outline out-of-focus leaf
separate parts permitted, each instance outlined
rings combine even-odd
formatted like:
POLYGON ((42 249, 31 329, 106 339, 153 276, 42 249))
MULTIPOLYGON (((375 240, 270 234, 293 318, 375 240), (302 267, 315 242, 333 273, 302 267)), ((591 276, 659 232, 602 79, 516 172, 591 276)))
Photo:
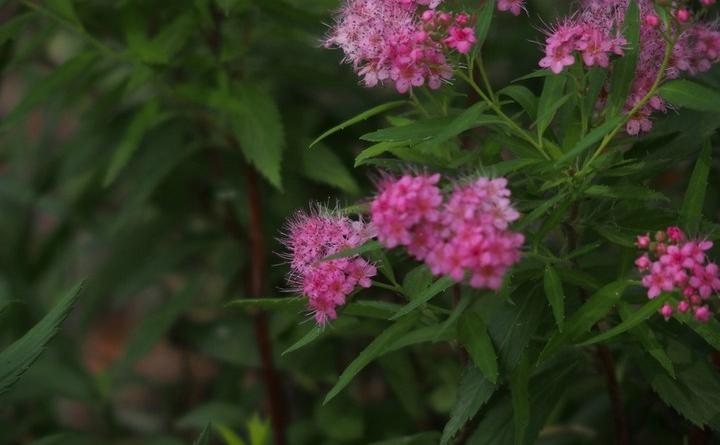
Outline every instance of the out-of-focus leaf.
POLYGON ((1 25, 0 26, 0 45, 12 39, 17 39, 20 31, 24 26, 34 15, 33 13, 26 13, 14 17, 1 25))
POLYGON ((433 275, 426 265, 419 265, 406 274, 402 284, 403 292, 409 300, 414 300, 433 283, 433 275))
POLYGON ((324 183, 337 188, 347 193, 355 195, 359 194, 359 187, 350 170, 346 168, 342 161, 335 153, 323 146, 319 146, 312 150, 307 150, 302 152, 302 167, 304 175, 309 178, 318 182, 324 183))
POLYGON ((564 321, 565 315, 565 307, 564 303, 565 297, 561 281, 557 271, 552 266, 548 265, 545 269, 544 276, 544 287, 546 296, 550 304, 557 325, 561 333, 563 330, 564 321))
POLYGON ((13 343, 0 353, 0 395, 8 391, 29 368, 42 353, 47 345, 57 333, 62 323, 70 312, 81 291, 82 284, 78 284, 64 294, 55 307, 22 337, 13 343))
POLYGON ((218 422, 214 422, 213 426, 225 443, 227 445, 246 445, 245 441, 236 434, 233 430, 226 426, 218 422))
POLYGON ((18 105, 4 118, 0 128, 6 128, 15 123, 34 107, 46 100, 53 94, 66 88, 69 83, 80 78, 82 73, 86 72, 96 58, 94 53, 88 52, 79 55, 56 68, 48 75, 37 83, 28 88, 28 92, 22 99, 18 105))
MULTIPOLYGON (((650 327, 646 323, 642 323, 632 329, 628 332, 639 341, 646 352, 652 356, 667 372, 674 379, 676 375, 672 361, 650 327)), ((627 320, 632 314, 629 304, 623 303, 619 303, 618 308, 619 314, 623 320, 627 320)))
POLYGON ((588 196, 615 199, 628 199, 646 201, 668 201, 667 197, 661 193, 642 186, 610 186, 597 184, 589 187, 583 192, 588 196))
POLYGON ((487 402, 496 390, 496 385, 487 380, 475 366, 469 366, 466 371, 460 383, 458 391, 458 398, 452 410, 448 423, 445 425, 440 443, 444 445, 448 444, 465 425, 468 421, 472 419, 487 402))
POLYGON ((419 307, 429 301, 434 297, 450 288, 455 283, 450 277, 441 277, 417 296, 409 303, 401 308, 391 319, 398 319, 412 312, 419 307))
POLYGON ((374 442, 368 445, 436 445, 440 437, 440 433, 435 431, 429 431, 407 436, 403 436, 385 440, 378 442, 374 442))
POLYGON ((408 330, 409 330, 416 320, 415 315, 410 315, 397 321, 384 331, 369 344, 350 364, 342 373, 333 387, 328 393, 324 401, 325 405, 344 389, 359 372, 374 360, 385 352, 385 349, 395 340, 408 330))
POLYGON ((103 186, 108 186, 114 182, 118 175, 128 162, 139 147, 143 137, 149 130, 158 125, 171 116, 169 114, 161 112, 159 101, 155 99, 148 102, 139 111, 134 114, 132 119, 128 126, 123 138, 115 150, 112 157, 103 182, 103 186))
POLYGON ((607 111, 609 116, 615 116, 619 114, 626 101, 633 83, 635 75, 638 56, 640 49, 640 11, 636 0, 629 1, 624 17, 624 22, 622 28, 622 33, 627 42, 624 49, 624 55, 616 60, 613 64, 610 82, 610 88, 607 111))
POLYGON ((683 228, 691 233, 695 232, 699 227, 699 223, 702 217, 703 206, 708 185, 708 179, 711 167, 712 146, 709 139, 704 142, 703 147, 693 170, 680 212, 680 221, 683 228))
POLYGON ((694 331, 710 345, 718 351, 720 351, 720 323, 717 319, 712 318, 706 322, 699 322, 692 317, 686 314, 677 314, 676 312, 675 317, 694 331))
POLYGON ((466 347, 469 355, 477 367, 490 382, 494 384, 498 382, 498 366, 496 354, 485 324, 482 318, 475 311, 467 311, 461 317, 458 323, 458 335, 459 339, 466 347))
POLYGON ((238 299, 227 303, 226 307, 249 308, 255 308, 272 311, 277 310, 300 311, 306 307, 307 303, 305 299, 297 297, 289 297, 287 298, 267 298, 245 299, 238 299))
POLYGON ((218 401, 214 401, 196 407, 189 412, 183 415, 175 422, 175 427, 183 429, 199 429, 211 422, 216 422, 231 427, 241 427, 244 416, 244 413, 242 409, 233 404, 218 401))
POLYGON ((475 31, 476 37, 476 44, 478 48, 481 48, 486 38, 489 31, 495 9, 495 0, 488 0, 483 2, 478 11, 475 31))
POLYGON ((261 419, 259 415, 256 412, 247 423, 247 427, 250 439, 250 445, 267 445, 270 438, 270 421, 261 419))
POLYGON ((519 445, 525 443, 525 435, 530 419, 529 370, 530 366, 528 361, 527 354, 524 354, 517 369, 510 378, 510 389, 513 409, 514 425, 514 444, 519 445))
POLYGON ((396 101, 383 104, 372 108, 326 131, 312 142, 309 147, 311 148, 329 136, 365 120, 377 115, 401 106, 409 104, 408 102, 403 100, 404 101, 396 101))
POLYGON ((403 351, 390 354, 384 354, 378 361, 390 386, 405 410, 413 419, 418 420, 422 419, 424 402, 423 397, 423 393, 418 382, 418 377, 414 368, 410 355, 403 351))
POLYGON ((76 11, 72 0, 46 0, 46 4, 49 9, 53 11, 66 20, 75 23, 80 23, 80 21, 76 11))
POLYGON ((647 303, 638 310, 630 313, 621 323, 606 331, 579 344, 578 346, 587 346, 606 341, 639 325, 644 322, 649 318, 657 313, 661 306, 664 304, 665 300, 661 298, 657 298, 647 303))
POLYGON ((212 436, 212 430, 211 425, 209 422, 204 428, 197 439, 193 442, 193 445, 208 445, 210 444, 210 440, 212 436))
POLYGON ((708 88, 690 80, 681 79, 670 81, 661 86, 659 91, 660 95, 671 103, 675 105, 699 111, 714 112, 720 112, 720 93, 713 89, 708 88))

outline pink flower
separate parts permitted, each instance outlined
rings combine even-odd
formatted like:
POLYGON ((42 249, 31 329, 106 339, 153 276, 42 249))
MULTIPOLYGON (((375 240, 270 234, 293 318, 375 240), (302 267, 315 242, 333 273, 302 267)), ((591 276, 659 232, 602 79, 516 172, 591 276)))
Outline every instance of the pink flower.
POLYGON ((643 249, 647 249, 650 245, 650 237, 646 234, 637 237, 636 246, 639 248, 643 249))
POLYGON ((710 320, 711 316, 711 312, 708 306, 706 305, 695 308, 694 315, 695 319, 698 321, 702 322, 706 322, 710 320))
POLYGON ((503 12, 508 11, 512 13, 513 15, 518 16, 525 10, 525 0, 498 0, 497 7, 498 10, 503 12))
POLYGON ((669 320, 672 316, 673 312, 673 308, 669 303, 665 303, 660 310, 660 314, 664 317, 666 321, 669 320))
POLYGON ((468 54, 473 45, 476 41, 475 32, 473 28, 467 27, 462 28, 454 26, 451 26, 448 30, 449 37, 445 38, 443 42, 449 47, 455 49, 462 54, 468 54))

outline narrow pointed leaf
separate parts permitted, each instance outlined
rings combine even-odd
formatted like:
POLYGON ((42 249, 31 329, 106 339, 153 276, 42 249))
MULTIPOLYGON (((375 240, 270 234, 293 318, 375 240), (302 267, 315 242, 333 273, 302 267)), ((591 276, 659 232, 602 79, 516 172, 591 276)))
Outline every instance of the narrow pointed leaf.
POLYGON ((466 348, 471 359, 489 381, 496 384, 498 380, 498 360, 490 337, 483 319, 475 311, 468 311, 462 315, 458 323, 458 336, 460 341, 466 348))
POLYGON ((391 319, 397 319, 413 311, 439 294, 445 291, 453 285, 454 281, 448 277, 442 277, 436 281, 424 291, 419 294, 418 296, 405 306, 398 311, 391 319))
POLYGON ((520 364, 510 379, 510 390, 513 409, 514 427, 514 441, 515 445, 520 445, 524 443, 527 429, 530 422, 530 405, 529 382, 530 375, 527 355, 525 354, 521 360, 520 364))
POLYGON ((565 314, 564 292, 560 278, 556 270, 552 266, 548 265, 545 269, 544 278, 544 287, 546 296, 550 304, 557 325, 561 333, 563 330, 565 314))
POLYGON ((635 76, 636 68, 640 46, 640 13, 637 0, 631 0, 628 5, 624 18, 624 22, 622 28, 622 33, 627 41, 624 51, 624 55, 620 57, 613 63, 610 81, 610 90, 608 98, 608 116, 615 116, 619 114, 628 97, 635 76))
POLYGON ((674 105, 699 111, 712 112, 720 112, 720 94, 717 90, 711 89, 689 80, 673 80, 660 87, 660 95, 674 105))
POLYGON ((710 140, 706 140, 704 144, 694 168, 684 199, 680 212, 680 221, 683 228, 692 233, 696 231, 699 227, 708 184, 708 179, 711 167, 711 162, 712 148, 710 140))
POLYGON ((639 325, 644 322, 649 318, 657 313, 660 308, 664 303, 664 299, 658 298, 647 303, 638 310, 630 313, 620 324, 594 337, 579 344, 578 346, 588 346, 609 340, 639 325))
POLYGON ((408 104, 408 102, 403 100, 404 101, 396 101, 383 104, 372 108, 359 114, 352 118, 326 131, 312 142, 308 148, 311 148, 326 138, 331 135, 372 117, 398 107, 408 104))

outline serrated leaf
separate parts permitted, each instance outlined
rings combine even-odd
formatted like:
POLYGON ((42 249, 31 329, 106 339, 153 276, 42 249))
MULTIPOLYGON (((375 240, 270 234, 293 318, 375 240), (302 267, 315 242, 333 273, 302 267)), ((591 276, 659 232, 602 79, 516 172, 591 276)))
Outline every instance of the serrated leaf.
POLYGON ((82 282, 68 291, 63 296, 48 314, 28 331, 24 336, 14 342, 0 353, 0 395, 8 391, 28 369, 42 353, 48 343, 52 340, 59 330, 62 323, 68 315, 80 294, 82 282))
POLYGON ((548 265, 545 269, 544 276, 544 288, 546 296, 552 309, 553 315, 559 330, 561 333, 563 331, 565 312, 565 303, 564 305, 565 296, 560 278, 556 270, 552 266, 548 265))
POLYGON ((326 404, 341 392, 352 380, 357 374, 369 364, 384 353, 386 348, 395 340, 408 330, 409 330, 416 320, 416 316, 412 315, 397 321, 385 330, 368 345, 348 366, 340 375, 337 382, 328 393, 323 403, 326 404))
POLYGON ((359 187, 351 172, 334 152, 323 146, 319 146, 312 150, 306 150, 302 152, 302 167, 304 175, 310 179, 335 187, 349 194, 359 194, 359 187))
POLYGON ((202 431, 199 436, 193 443, 193 445, 209 445, 212 434, 211 424, 209 422, 202 431))
POLYGON ((713 89, 708 88, 692 81, 683 79, 681 80, 673 80, 666 83, 660 87, 659 91, 660 95, 671 103, 678 106, 688 108, 693 110, 709 112, 720 112, 720 93, 713 89))
POLYGON ((627 42, 624 51, 624 55, 616 60, 612 66, 612 72, 610 80, 610 91, 608 97, 608 116, 615 116, 620 114, 629 94, 635 77, 637 61, 640 48, 640 11, 636 0, 630 0, 624 16, 624 22, 622 26, 622 33, 627 42))
POLYGON ((675 317, 694 331, 710 345, 718 351, 720 351, 720 323, 717 319, 712 318, 706 322, 699 322, 690 316, 685 314, 686 315, 677 314, 676 312, 675 317))
POLYGON ((538 99, 530 89, 524 86, 518 85, 511 85, 498 91, 497 95, 505 95, 511 98, 523 108, 530 119, 534 121, 537 117, 538 99))
POLYGON ((552 121, 558 109, 569 97, 568 95, 563 98, 563 94, 567 78, 565 75, 553 75, 546 78, 543 89, 538 104, 538 117, 535 123, 537 127, 538 138, 541 139, 545 131, 552 121))
POLYGON ((427 302, 437 295, 445 291, 453 285, 454 281, 449 277, 444 276, 440 278, 425 290, 419 294, 409 303, 401 308, 391 319, 397 319, 408 314, 427 302))
POLYGON ((418 142, 430 139, 443 130, 452 123, 453 117, 443 117, 441 118, 431 118, 411 123, 406 125, 390 127, 378 130, 362 135, 360 139, 371 142, 418 142))
POLYGON ((351 126, 377 115, 401 106, 409 104, 408 102, 403 100, 404 101, 396 101, 383 104, 372 108, 355 116, 352 118, 326 131, 312 142, 309 147, 311 148, 329 136, 351 126))
POLYGON ((514 427, 514 444, 519 445, 524 444, 526 432, 530 421, 530 405, 529 382, 530 375, 529 370, 530 368, 527 356, 528 355, 524 354, 517 369, 510 378, 510 390, 513 409, 514 427))
POLYGON ((493 345, 484 322, 482 318, 474 311, 466 311, 460 318, 458 325, 458 337, 460 341, 466 348, 470 357, 478 368, 489 381, 495 384, 498 380, 498 362, 493 345))
POLYGON ((103 182, 103 186, 107 187, 114 182, 118 175, 130 160, 139 147, 143 137, 149 130, 166 120, 170 115, 166 113, 161 113, 159 101, 155 99, 150 101, 138 111, 134 113, 133 117, 126 130, 123 138, 115 150, 112 157, 103 182))
POLYGON ((660 307, 664 304, 665 300, 661 298, 657 298, 649 302, 636 311, 629 313, 621 323, 606 331, 577 345, 582 347, 592 345, 609 340, 643 323, 652 316, 657 314, 660 307))
POLYGON ((469 366, 466 371, 460 383, 458 390, 458 398, 452 410, 449 420, 444 428, 440 443, 443 445, 449 444, 452 439, 465 425, 468 421, 472 419, 487 402, 496 390, 497 386, 486 379, 478 369, 474 366, 469 366))
POLYGON ((712 146, 710 140, 706 140, 703 144, 703 146, 692 173, 680 212, 680 222, 683 228, 693 234, 698 228, 702 217, 702 213, 706 192, 708 185, 708 179, 711 167, 712 146))

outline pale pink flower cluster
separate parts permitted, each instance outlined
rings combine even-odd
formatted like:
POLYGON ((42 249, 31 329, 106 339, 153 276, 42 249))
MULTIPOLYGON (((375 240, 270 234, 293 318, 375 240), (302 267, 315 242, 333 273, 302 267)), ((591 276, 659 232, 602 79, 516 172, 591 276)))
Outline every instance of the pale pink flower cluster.
POLYGON ((376 273, 376 267, 358 255, 337 259, 322 261, 326 257, 340 252, 344 250, 361 246, 373 236, 371 228, 362 221, 355 221, 343 216, 332 215, 328 212, 317 211, 315 215, 299 212, 289 223, 283 242, 289 250, 287 256, 290 263, 291 272, 289 280, 295 290, 308 298, 308 305, 317 323, 321 325, 337 317, 336 308, 345 304, 347 296, 358 286, 366 288, 371 286, 371 279, 376 273))
POLYGON ((435 90, 453 76, 453 68, 447 56, 451 49, 467 55, 476 40, 469 15, 435 11, 441 0, 348 0, 336 17, 336 22, 325 42, 325 47, 337 47, 343 50, 346 62, 351 63, 366 86, 371 87, 384 82, 392 83, 398 92, 405 93, 414 87, 428 86, 435 90))
MULTIPOLYGON (((545 57, 541 59, 540 66, 559 74, 566 67, 574 64, 576 55, 580 55, 585 65, 609 67, 609 56, 613 54, 622 55, 626 40, 616 31, 621 29, 628 0, 585 0, 577 14, 564 20, 548 33, 545 49, 545 57)), ((654 13, 652 0, 638 0, 642 19, 640 30, 640 45, 635 76, 624 109, 627 114, 649 93, 656 79, 663 59, 666 45, 659 19, 654 13)), ((679 77, 684 72, 692 75, 709 70, 712 64, 720 61, 720 33, 707 24, 699 23, 685 23, 679 40, 674 47, 666 77, 671 79, 679 77)), ((660 96, 654 96, 632 115, 626 126, 627 133, 633 135, 649 131, 652 127, 651 116, 655 111, 665 112, 668 106, 660 96)), ((688 10, 680 10, 675 13, 679 21, 686 22, 691 18, 688 10)), ((604 90, 605 97, 613 86, 606 83, 604 90)), ((605 107, 604 98, 600 98, 598 108, 605 107)))
POLYGON ((497 9, 502 12, 509 12, 518 17, 525 10, 525 0, 498 0, 497 5, 497 9))
POLYGON ((508 230, 509 224, 518 219, 519 215, 510 202, 510 191, 504 178, 492 179, 481 177, 469 183, 457 184, 447 198, 439 188, 440 174, 406 175, 396 179, 387 178, 380 184, 379 193, 371 204, 371 221, 377 233, 379 241, 389 248, 403 245, 411 256, 425 262, 434 275, 445 275, 460 283, 468 276, 470 285, 475 288, 499 289, 508 268, 519 261, 521 248, 524 242, 524 235, 508 230))
POLYGON ((635 260, 635 264, 643 275, 642 284, 647 290, 648 298, 653 299, 664 292, 678 291, 683 297, 676 307, 667 302, 659 311, 668 320, 676 309, 680 313, 692 312, 698 321, 708 321, 711 316, 711 311, 707 303, 711 296, 720 292, 720 267, 707 259, 706 252, 714 246, 711 241, 694 239, 688 240, 682 230, 676 227, 670 227, 664 232, 657 232, 652 240, 648 234, 637 237, 636 245, 645 252, 635 260))

